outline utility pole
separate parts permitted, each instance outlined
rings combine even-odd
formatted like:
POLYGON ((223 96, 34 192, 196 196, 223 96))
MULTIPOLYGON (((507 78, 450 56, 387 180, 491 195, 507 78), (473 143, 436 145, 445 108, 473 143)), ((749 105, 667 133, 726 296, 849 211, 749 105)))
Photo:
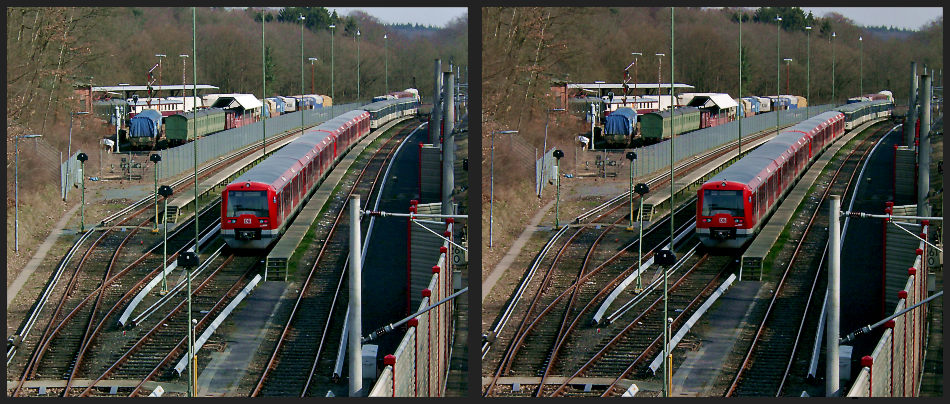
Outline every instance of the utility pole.
POLYGON ((839 357, 840 311, 840 242, 839 225, 840 195, 830 195, 829 201, 830 227, 829 225, 830 255, 829 275, 827 284, 828 294, 826 333, 826 386, 825 393, 826 397, 833 397, 838 395, 839 385, 839 357))
POLYGON ((360 221, 360 196, 356 193, 350 198, 350 231, 349 242, 350 246, 349 267, 349 292, 350 306, 348 324, 349 324, 348 347, 349 371, 349 397, 357 397, 362 387, 361 315, 361 249, 362 243, 360 221))

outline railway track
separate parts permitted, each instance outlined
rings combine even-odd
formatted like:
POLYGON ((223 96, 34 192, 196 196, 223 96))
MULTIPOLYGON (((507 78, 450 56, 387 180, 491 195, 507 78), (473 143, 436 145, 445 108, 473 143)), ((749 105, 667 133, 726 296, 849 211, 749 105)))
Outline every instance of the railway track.
MULTIPOLYGON (((156 245, 139 252, 128 246, 140 227, 147 224, 147 220, 127 231, 115 231, 115 227, 102 232, 100 236, 80 259, 69 283, 63 286, 65 298, 60 299, 54 310, 44 319, 48 321, 43 336, 32 346, 33 354, 25 365, 23 373, 13 395, 23 394, 22 383, 30 379, 66 379, 68 387, 79 373, 87 356, 102 355, 89 347, 105 330, 111 339, 115 340, 114 316, 143 285, 163 268, 162 257, 159 253, 161 245, 156 245)), ((183 230, 191 230, 189 225, 170 235, 168 243, 170 259, 193 244, 190 234, 183 230)), ((218 205, 211 204, 202 213, 198 223, 208 231, 212 231, 217 219, 218 205)))
MULTIPOLYGON (((498 378, 503 375, 541 376, 542 380, 553 374, 563 374, 564 366, 577 365, 576 358, 566 358, 563 364, 557 360, 561 351, 575 352, 570 348, 564 349, 567 337, 578 325, 585 314, 628 274, 637 269, 635 260, 631 265, 628 251, 635 243, 625 245, 627 236, 609 237, 608 233, 627 219, 626 205, 629 197, 625 192, 575 219, 575 224, 583 221, 589 224, 575 229, 561 229, 548 242, 536 258, 519 288, 490 331, 482 347, 483 368, 496 368, 491 381, 483 393, 487 396, 493 394, 498 378), (512 334, 503 332, 507 323, 520 317, 520 327, 512 334), (497 341, 508 345, 504 351, 490 349, 497 341), (549 268, 540 279, 535 279, 535 273, 544 267, 549 268), (605 226, 595 226, 597 232, 590 229, 590 223, 601 223, 605 226), (534 298, 529 302, 522 299, 534 291, 534 298), (583 308, 575 307, 579 303, 587 303, 583 308), (523 355, 517 355, 522 350, 527 352, 523 355), (582 285, 597 285, 588 288, 582 285)), ((725 153, 729 148, 723 147, 707 155, 679 166, 680 173, 694 168, 725 153)), ((649 258, 652 250, 664 244, 663 237, 653 240, 652 231, 645 233, 644 259, 649 258)), ((677 214, 676 223, 691 222, 694 217, 688 210, 677 214)), ((652 181, 651 187, 657 188, 669 180, 661 178, 652 181)), ((667 227, 661 224, 650 229, 661 229, 667 227)), ((543 389, 537 389, 534 394, 540 395, 543 389)))
POLYGON ((328 348, 339 344, 343 319, 346 309, 345 292, 342 287, 345 276, 345 265, 348 253, 348 209, 344 209, 349 197, 355 193, 368 203, 387 162, 400 143, 411 133, 412 127, 403 127, 396 135, 388 137, 367 160, 358 174, 350 173, 343 179, 341 190, 332 197, 327 212, 335 212, 335 217, 320 215, 313 244, 321 247, 305 279, 300 286, 300 292, 289 314, 285 316, 286 322, 269 359, 261 371, 261 376, 250 396, 300 396, 324 394, 331 383, 334 357, 327 357, 328 348))
MULTIPOLYGON (((546 284, 547 281, 536 281, 535 274, 542 268, 550 268, 558 259, 550 254, 556 251, 558 257, 565 248, 576 240, 596 240, 596 244, 591 244, 575 249, 587 251, 593 251, 585 261, 608 263, 617 258, 617 251, 624 252, 626 248, 620 241, 622 237, 606 237, 616 226, 626 220, 628 212, 624 209, 629 201, 629 194, 625 192, 609 200, 574 219, 574 223, 584 223, 588 226, 594 225, 601 234, 594 236, 584 236, 580 238, 579 233, 591 230, 586 228, 572 231, 566 226, 552 236, 534 259, 514 294, 485 335, 482 347, 483 369, 495 368, 497 363, 509 355, 496 352, 492 354, 493 347, 497 341, 507 341, 505 329, 509 322, 520 319, 524 322, 536 304, 522 304, 522 299, 533 292, 538 293, 537 285, 546 284), (595 226, 599 223, 607 226, 595 226)), ((732 145, 726 145, 712 151, 706 155, 700 156, 677 167, 677 171, 680 175, 720 156, 732 149, 732 145)), ((669 176, 662 175, 648 182, 651 189, 659 189, 669 181, 669 176)), ((751 140, 767 136, 770 132, 764 132, 751 140)), ((644 248, 645 253, 653 248, 644 248)))
POLYGON ((827 253, 828 235, 826 231, 828 220, 826 212, 822 207, 827 196, 832 194, 845 195, 850 188, 858 167, 884 131, 884 127, 878 127, 874 133, 861 139, 849 153, 838 161, 837 169, 820 182, 822 190, 819 199, 812 201, 806 199, 804 212, 812 212, 805 228, 796 234, 789 234, 790 239, 798 239, 792 255, 779 280, 768 306, 758 310, 757 317, 762 319, 749 344, 735 377, 725 392, 725 396, 781 396, 800 345, 808 311, 812 304, 820 304, 820 294, 815 294, 827 253))
MULTIPOLYGON (((75 254, 79 252, 81 246, 97 232, 101 231, 107 234, 114 232, 120 226, 146 212, 154 200, 152 196, 148 196, 107 217, 92 227, 82 236, 76 240, 73 246, 61 261, 44 291, 22 323, 16 334, 8 339, 7 359, 8 373, 21 373, 23 366, 13 360, 17 353, 25 347, 28 351, 40 344, 28 338, 32 330, 37 324, 43 324, 50 317, 45 308, 48 302, 58 300, 62 305, 75 286, 72 281, 65 286, 58 283, 75 254), (112 227, 104 227, 112 222, 116 222, 112 227)), ((259 147, 255 144, 239 150, 199 169, 199 180, 213 175, 216 171, 256 152, 259 147)), ((194 183, 194 177, 187 176, 172 183, 173 188, 180 189, 194 183)), ((271 138, 268 144, 273 144, 297 132, 288 132, 271 138)), ((94 242, 84 255, 88 255, 98 246, 100 242, 94 242)), ((47 333, 37 342, 44 342, 48 337, 47 333)), ((141 224, 132 231, 136 231, 143 225, 141 224)), ((121 261, 122 257, 117 252, 116 255, 121 261)), ((15 391, 20 390, 20 382, 15 391)), ((55 314, 61 309, 54 309, 55 314)), ((185 229, 186 224, 179 227, 185 229)), ((139 240, 143 245, 145 240, 139 240)), ((88 294, 82 298, 89 298, 88 294)), ((74 272, 73 278, 77 278, 74 272)))
MULTIPOLYGON (((153 199, 150 195, 104 219, 81 237, 60 264, 51 282, 16 335, 8 342, 8 370, 22 373, 12 395, 22 395, 22 384, 29 379, 66 379, 68 387, 78 373, 88 349, 101 330, 110 330, 106 322, 144 283, 145 279, 155 275, 164 267, 160 257, 161 239, 154 246, 139 253, 125 247, 139 241, 139 245, 154 244, 157 237, 138 231, 152 221, 152 216, 135 226, 124 225, 148 212, 153 199), (68 283, 60 286, 57 282, 69 266, 82 243, 91 238, 95 239, 82 256, 68 283), (13 360, 17 352, 24 348, 34 352, 25 364, 19 366, 13 360), (37 341, 26 338, 34 325, 47 323, 44 333, 37 341), (55 309, 45 310, 46 303, 59 296, 55 309), (97 232, 101 234, 97 237, 91 237, 97 232), (113 226, 102 228, 113 222, 113 226)), ((169 235, 169 259, 173 261, 188 245, 192 239, 186 236, 193 218, 169 235)), ((257 151, 255 145, 238 151, 201 169, 199 179, 213 175, 218 170, 257 151)), ((214 198, 202 211, 199 222, 203 234, 219 219, 220 198, 214 198)), ((173 183, 173 187, 186 187, 194 182, 192 177, 186 177, 173 183)), ((295 132, 290 132, 269 142, 274 143, 295 132)), ((67 387, 63 394, 70 393, 67 387)))

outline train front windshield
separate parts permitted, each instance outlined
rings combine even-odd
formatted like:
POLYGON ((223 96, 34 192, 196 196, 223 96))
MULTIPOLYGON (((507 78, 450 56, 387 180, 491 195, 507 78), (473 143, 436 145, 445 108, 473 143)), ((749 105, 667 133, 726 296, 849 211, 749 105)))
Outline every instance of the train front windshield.
POLYGON ((256 217, 268 217, 267 191, 229 191, 227 205, 227 217, 235 217, 246 214, 250 214, 256 217))
POLYGON ((702 212, 702 216, 710 216, 723 213, 739 217, 744 216, 743 196, 742 191, 732 190, 705 190, 703 195, 702 212))

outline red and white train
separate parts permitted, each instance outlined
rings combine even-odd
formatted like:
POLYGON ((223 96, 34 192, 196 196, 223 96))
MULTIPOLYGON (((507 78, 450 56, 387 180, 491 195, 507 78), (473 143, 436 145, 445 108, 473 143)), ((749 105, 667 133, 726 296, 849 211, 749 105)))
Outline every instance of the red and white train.
POLYGON ((707 247, 726 248, 740 248, 753 238, 760 229, 764 220, 775 208, 799 177, 822 150, 845 132, 845 115, 837 111, 828 111, 784 130, 774 138, 751 152, 707 181, 699 190, 696 212, 696 233, 701 242, 707 247))
POLYGON ((225 241, 231 248, 254 250, 265 249, 283 233, 306 199, 346 151, 364 136, 384 123, 405 115, 415 114, 418 108, 418 101, 411 99, 398 99, 369 104, 358 110, 347 112, 309 130, 240 176, 227 186, 222 194, 221 233, 225 241))

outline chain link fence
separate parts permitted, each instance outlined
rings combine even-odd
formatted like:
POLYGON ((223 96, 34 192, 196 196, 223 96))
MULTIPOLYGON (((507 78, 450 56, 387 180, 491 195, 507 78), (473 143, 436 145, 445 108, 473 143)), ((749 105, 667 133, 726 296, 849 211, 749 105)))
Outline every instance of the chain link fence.
MULTIPOLYGON (((262 140, 263 122, 259 121, 254 123, 204 136, 197 140, 197 164, 200 166, 224 155, 262 140)), ((319 124, 339 115, 358 108, 365 104, 359 103, 351 103, 321 108, 294 112, 266 119, 266 137, 270 138, 278 134, 301 128, 301 114, 306 127, 319 124)), ((195 145, 189 142, 183 145, 155 152, 163 157, 158 167, 160 180, 176 176, 186 171, 193 170, 195 163, 195 145)))
MULTIPOLYGON (((861 369, 847 394, 848 397, 913 397, 918 395, 922 378, 924 354, 926 350, 927 324, 927 305, 925 304, 885 324, 885 331, 871 354, 860 359, 861 369)), ((929 246, 921 240, 915 248, 915 257, 906 277, 903 289, 898 292, 898 300, 893 313, 895 314, 927 298, 927 272, 926 259, 929 246)), ((924 226, 922 234, 927 234, 929 226, 924 226)))

